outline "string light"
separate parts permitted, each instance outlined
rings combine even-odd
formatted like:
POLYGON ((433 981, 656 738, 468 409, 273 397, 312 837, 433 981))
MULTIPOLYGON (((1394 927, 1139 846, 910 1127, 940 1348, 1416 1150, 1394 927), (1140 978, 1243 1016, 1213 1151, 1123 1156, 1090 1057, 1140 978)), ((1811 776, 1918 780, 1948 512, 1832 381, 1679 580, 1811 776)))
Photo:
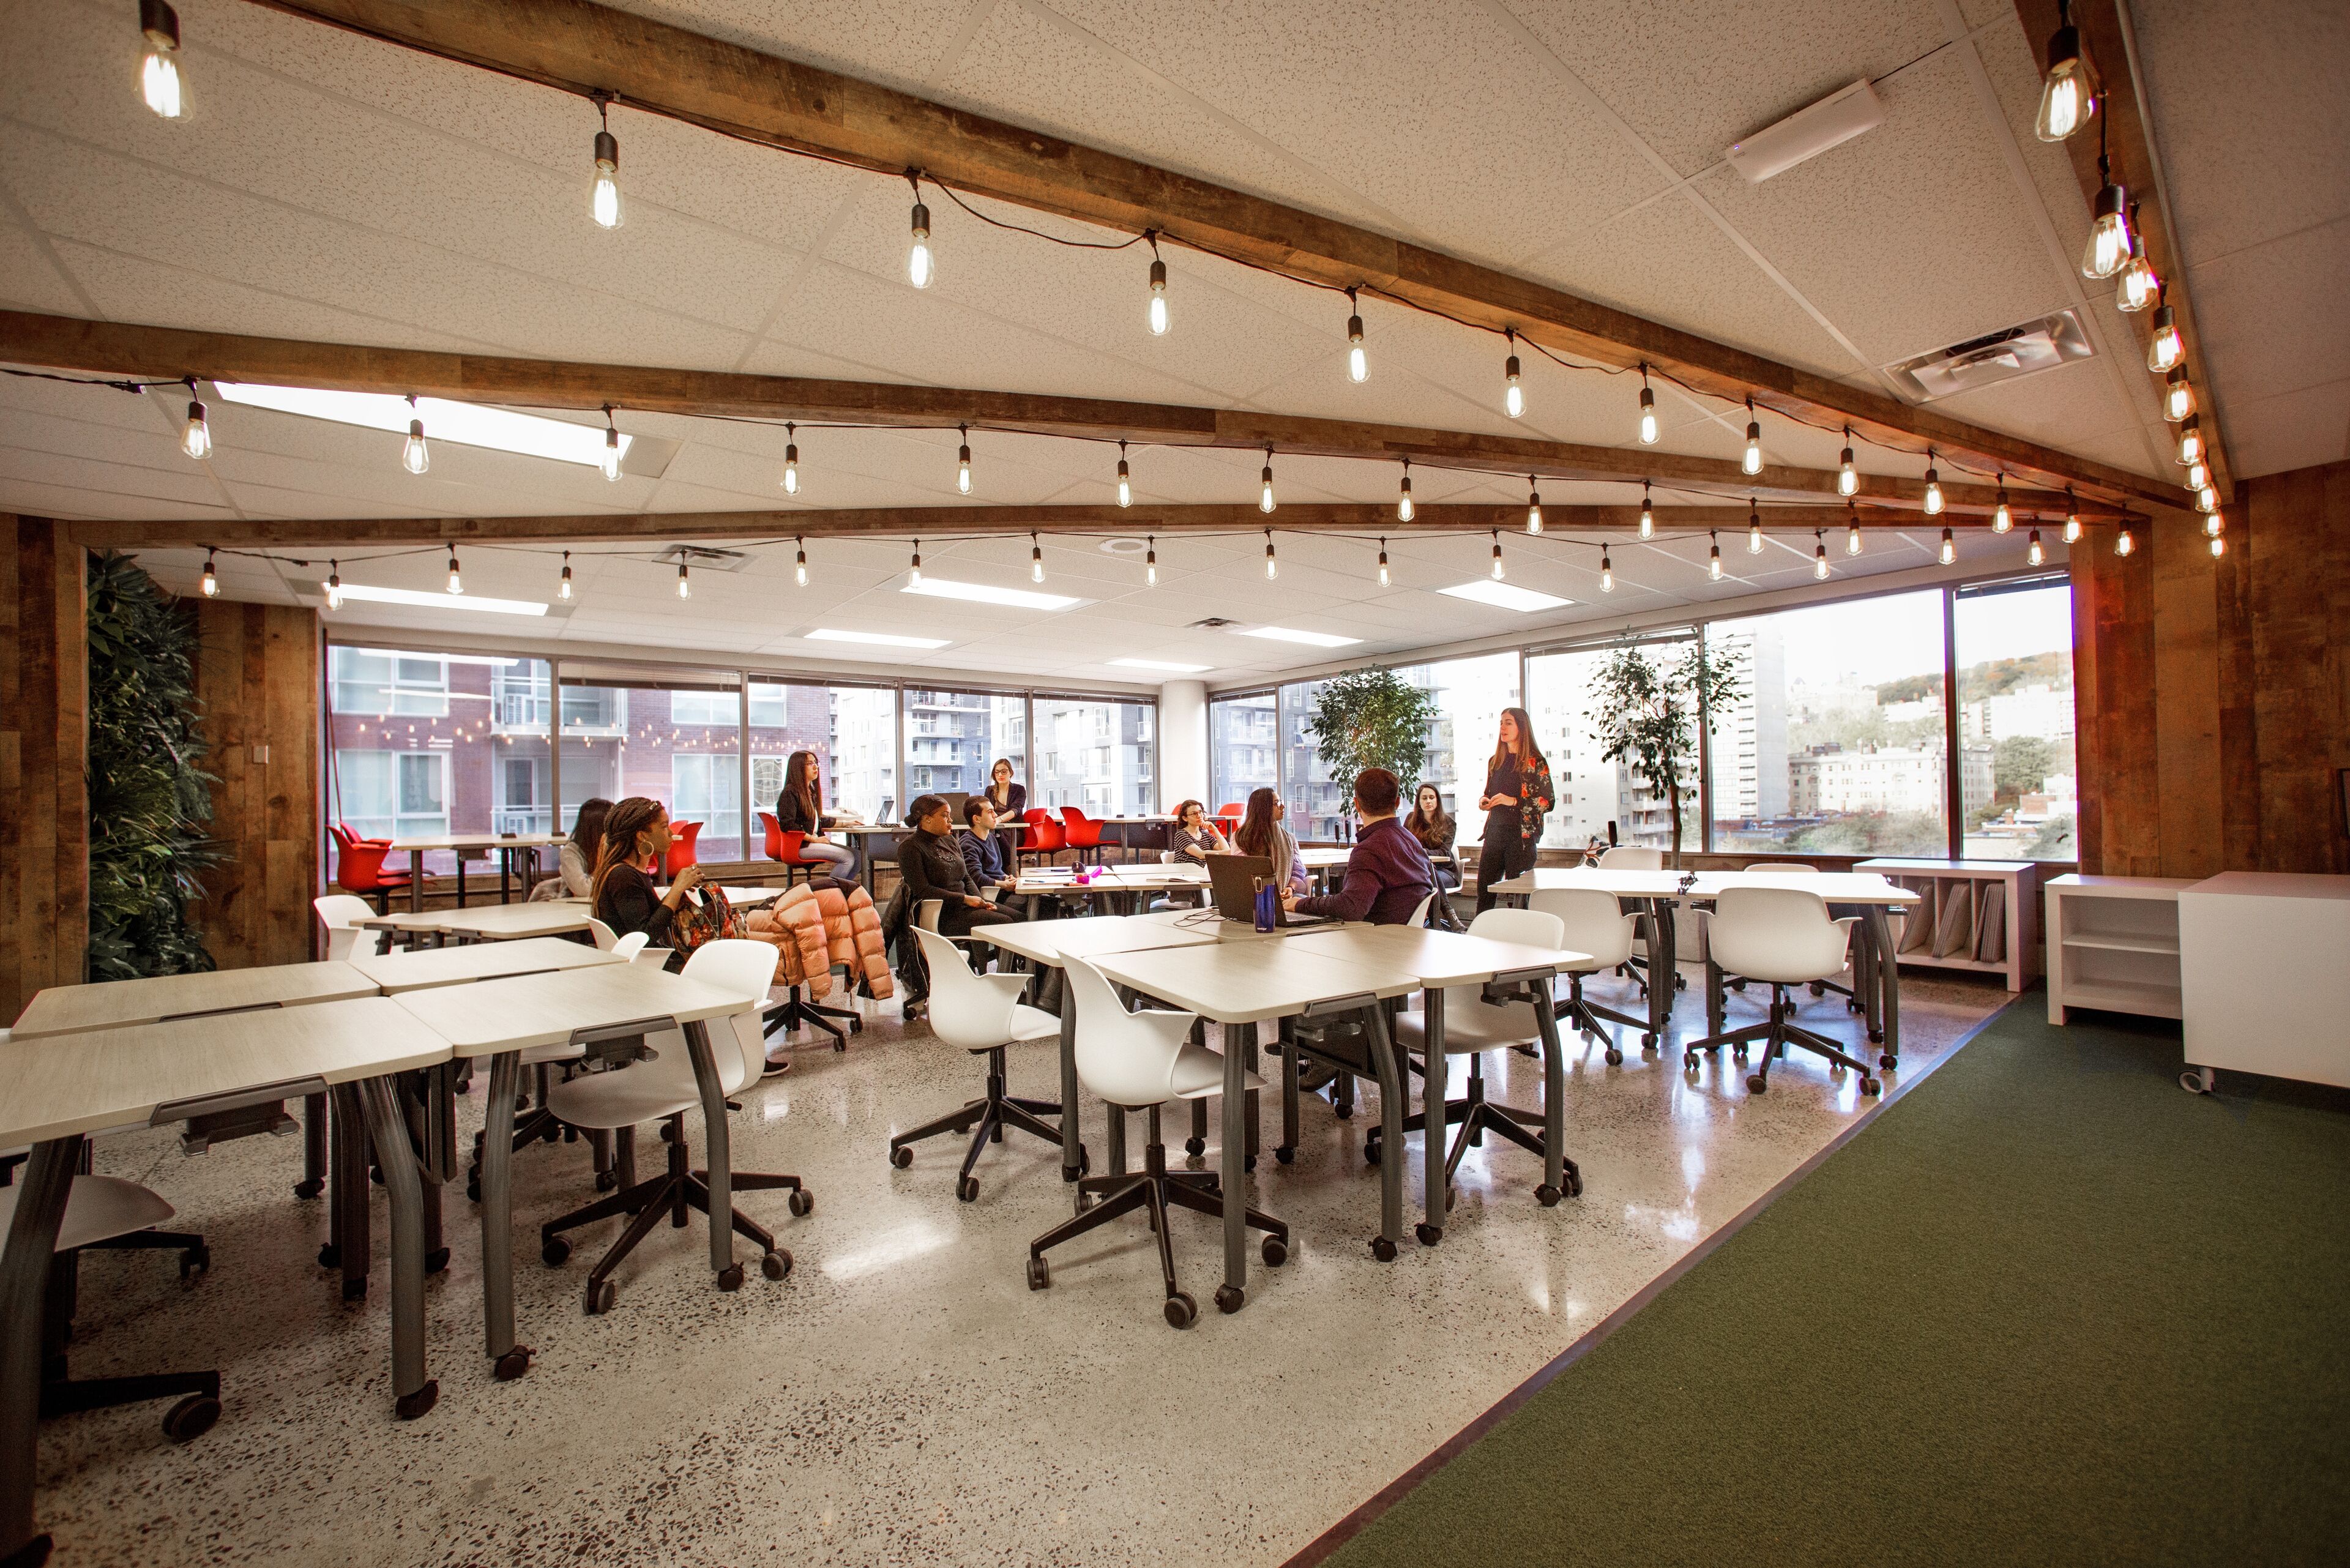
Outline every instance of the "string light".
POLYGON ((1763 535, 1759 518, 1759 511, 1753 498, 1750 496, 1750 524, 1747 546, 1747 552, 1751 555, 1759 555, 1763 547, 1763 535))
POLYGON ((2147 356, 2147 364, 2150 373, 2166 373, 2180 365, 2184 358, 2183 339, 2177 326, 2175 308, 2164 303, 2156 309, 2152 321, 2152 335, 2147 356))
POLYGON ((1543 532, 1544 523, 1538 489, 1534 489, 1535 478, 1530 474, 1529 479, 1530 489, 1525 527, 1526 534, 1538 535, 1543 532))
POLYGON ((1347 359, 1348 374, 1352 382, 1362 383, 1367 379, 1367 363, 1364 342, 1364 326, 1358 311, 1351 308, 1357 306, 1357 288, 1350 287, 1346 290, 1351 310, 1347 327, 1349 347, 1347 359))
POLYGON ((1814 572, 1815 579, 1825 581, 1830 576, 1831 569, 1824 541, 1824 532, 1815 528, 1815 545, 1814 572))
POLYGON ((1272 531, 1268 529, 1265 533, 1264 570, 1266 580, 1271 581, 1277 579, 1278 566, 1274 538, 1272 531))
POLYGON ((2058 0, 2059 27, 2050 36, 2043 87, 2035 116, 2035 134, 2042 141, 2054 142, 2068 139, 2097 109, 2096 99, 2091 91, 2082 60, 2078 35, 2069 17, 2069 0, 2058 0))
POLYGON ((1146 586, 1155 587, 1158 584, 1158 573, 1155 552, 1155 536, 1149 536, 1147 543, 1146 566, 1146 586))
POLYGON ((2036 567, 2042 566, 2046 558, 2039 529, 2035 527, 2030 531, 2027 553, 2028 565, 2036 567))
POLYGON ((1951 529, 1947 526, 1942 529, 1939 558, 1941 565, 1948 566, 1954 564, 1956 557, 1955 544, 1951 529))
POLYGON ((412 416, 402 455, 402 465, 411 475, 423 475, 430 468, 430 456, 421 416, 416 416, 417 397, 410 395, 407 400, 411 405, 412 416))
POLYGON ((2013 523, 2012 511, 2004 483, 2004 476, 2002 472, 1998 479, 1997 499, 1992 522, 1993 533, 2005 534, 2012 530, 2013 523))
POLYGON ((2196 489, 2197 510, 2208 514, 2218 511, 2219 498, 2215 488, 2208 483, 2196 489))
POLYGON ((1709 575, 1711 580, 1718 582, 1722 579, 1723 570, 1718 541, 1718 532, 1710 531, 1710 543, 1709 575))
POLYGON ((594 137, 592 159, 594 172, 591 183, 589 212, 595 223, 608 231, 622 226, 622 213, 617 179, 618 159, 617 140, 608 129, 608 107, 612 95, 599 91, 592 95, 599 112, 599 129, 594 137))
POLYGON ((2175 424, 2196 413, 2197 404, 2192 386, 2184 366, 2172 369, 2167 375, 2164 400, 2165 418, 2175 424))
POLYGON ((607 482, 617 482, 620 477, 621 452, 619 433, 613 421, 614 406, 608 403, 604 406, 608 422, 608 429, 603 449, 599 458, 599 469, 607 482))
POLYGON ((196 395, 195 380, 191 377, 187 381, 191 395, 181 445, 183 453, 191 459, 201 460, 208 458, 213 449, 205 406, 196 395))
POLYGON ((795 585, 803 589, 807 587, 809 581, 806 555, 803 539, 795 536, 796 557, 795 562, 795 585))
POLYGON ((1846 443, 1841 452, 1837 483, 1837 493, 1848 499, 1857 493, 1859 481, 1855 462, 1855 452, 1851 444, 1852 433, 1848 425, 1845 431, 1846 443))
POLYGON ((177 16, 172 6, 161 0, 140 0, 140 27, 144 41, 140 75, 140 96, 147 109, 165 119, 182 119, 187 109, 184 89, 175 60, 181 43, 177 16))
POLYGON ((1409 457, 1402 460, 1402 472, 1397 514, 1399 522, 1410 523, 1417 513, 1412 495, 1409 457))
POLYGON ((1639 397, 1638 439, 1642 444, 1653 445, 1659 441, 1660 432, 1653 391, 1648 384, 1647 366, 1643 363, 1641 369, 1643 382, 1639 397))
POLYGON ((1032 581, 1041 585, 1045 580, 1045 566, 1037 535, 1032 531, 1032 555, 1031 574, 1032 581))
POLYGON ((1272 464, 1273 450, 1269 447, 1266 451, 1266 460, 1261 473, 1261 491, 1259 503, 1260 512, 1270 514, 1276 507, 1274 487, 1272 464))
POLYGON ((908 177, 916 197, 911 213, 911 239, 909 258, 909 277, 912 286, 922 290, 930 286, 935 271, 931 245, 931 214, 920 198, 919 176, 910 171, 908 177))
POLYGON ((1498 529, 1492 535, 1491 577, 1498 582, 1505 577, 1505 573, 1498 529))
POLYGON ((2095 280, 2111 277, 2119 271, 2131 254, 2131 228, 2127 215, 2128 199, 2126 188, 2109 179, 2109 161, 2102 150, 2098 161, 2101 188, 2095 201, 2092 230, 2083 252, 2079 269, 2085 277, 2095 280))
POLYGON ((458 559, 452 545, 449 548, 448 562, 447 592, 453 596, 461 596, 464 590, 463 586, 458 559))
POLYGON ((1847 502, 1848 525, 1846 550, 1849 557, 1862 555, 1863 545, 1862 533, 1856 508, 1847 502))
POLYGON ((1944 497, 1939 483, 1933 449, 1929 448, 1929 466, 1925 474, 1926 488, 1923 504, 1924 514, 1930 516, 1940 514, 1944 508, 1944 497))
POLYGON ((2208 537, 2217 538, 2225 532, 2225 521, 2223 514, 2216 510, 2205 518, 2204 532, 2208 537))
POLYGON ((216 572, 214 552, 208 546, 206 558, 203 569, 200 585, 202 595, 208 598, 218 597, 219 587, 216 572))
POLYGON ((681 600, 691 599, 691 593, 688 565, 681 560, 679 565, 676 584, 676 595, 681 600))
POLYGON ((338 562, 330 558, 330 574, 326 585, 326 607, 330 613, 341 609, 343 603, 342 588, 338 573, 338 562))
POLYGON ((1655 523, 1653 509, 1650 498, 1650 482, 1643 480, 1643 497, 1638 528, 1638 537, 1644 541, 1654 538, 1655 523))
POLYGON ((921 582, 921 561, 919 538, 914 538, 912 545, 909 587, 919 586, 921 582))
POLYGON ((1519 358, 1514 350, 1514 328, 1506 328, 1505 336, 1511 350, 1505 361, 1505 380, 1504 409, 1509 417, 1514 419, 1522 417, 1524 410, 1524 400, 1519 358))
POLYGON ((2078 514, 2077 502, 2069 485, 2066 489, 2066 512, 2063 534, 2064 542, 2069 545, 2078 542, 2083 533, 2083 524, 2078 514))
POLYGON ((2187 465, 2187 483, 2190 489, 2201 489, 2210 484, 2210 472, 2207 462, 2199 458, 2187 465))
POLYGON ((1615 584, 1609 550, 1603 543, 1600 578, 1601 592, 1606 593, 1612 593, 1615 584))
POLYGON ((1119 456, 1117 465, 1117 504, 1122 508, 1130 507, 1132 496, 1128 462, 1126 455, 1128 443, 1123 439, 1119 442, 1119 456))
POLYGON ((958 472, 957 482, 959 493, 967 495, 972 493, 972 454, 968 441, 968 425, 959 425, 960 441, 958 455, 958 472))
POLYGON ((787 442, 781 483, 786 494, 795 495, 799 489, 799 456, 795 441, 795 423, 786 422, 787 442))
POLYGON ((1381 536, 1378 558, 1378 578, 1379 586, 1384 588, 1391 586, 1386 537, 1381 536))
POLYGON ((1742 459, 1742 472, 1750 476, 1759 474, 1762 467, 1762 455, 1760 440, 1760 428, 1751 398, 1745 401, 1750 417, 1745 434, 1745 445, 1742 459))
POLYGON ((2117 276, 2115 301, 2117 309, 2126 313, 2135 313, 2147 308, 2154 303, 2159 288, 2158 280, 2145 254, 2144 234, 2138 223, 2138 204, 2134 202, 2130 208, 2131 250, 2117 276))
POLYGON ((568 602, 574 598, 574 580, 569 550, 562 552, 563 561, 558 585, 557 597, 560 601, 568 602))
POLYGON ((2205 456, 2205 446, 2199 425, 2199 416, 2189 416, 2181 422, 2178 444, 2178 462, 2183 465, 2194 463, 2205 456))
POLYGON ((2116 554, 2120 556, 2128 556, 2134 553, 2135 544, 2132 533, 2127 524, 2124 523, 2118 530, 2116 545, 2116 554))
POLYGON ((2221 557, 2225 552, 2225 541, 2220 535, 2212 535, 2210 539, 2210 553, 2215 558, 2221 557))
POLYGON ((1145 233, 1152 251, 1153 258, 1148 270, 1149 296, 1148 309, 1149 329, 1153 336, 1165 336, 1169 327, 1169 309, 1167 298, 1167 273, 1164 262, 1159 256, 1156 231, 1149 231, 1145 233))

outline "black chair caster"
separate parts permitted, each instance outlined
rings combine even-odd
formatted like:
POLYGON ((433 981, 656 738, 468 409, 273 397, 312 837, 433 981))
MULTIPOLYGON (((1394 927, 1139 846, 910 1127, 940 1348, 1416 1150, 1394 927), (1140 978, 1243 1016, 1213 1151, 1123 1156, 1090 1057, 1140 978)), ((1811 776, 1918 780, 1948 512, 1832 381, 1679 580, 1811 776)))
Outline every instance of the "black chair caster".
POLYGON ((424 1269, 427 1275, 439 1274, 446 1270, 451 1257, 451 1250, 445 1246, 428 1251, 424 1257, 424 1269))
POLYGON ((598 1191, 609 1191, 618 1188, 618 1173, 613 1170, 605 1170, 595 1173, 595 1189, 598 1191))
POLYGON ((338 1246, 330 1241, 320 1246, 317 1257, 318 1267, 328 1269, 337 1268, 339 1263, 339 1251, 338 1246))
POLYGON ((1350 1103, 1337 1105, 1334 1106, 1334 1114, 1337 1119, 1344 1121, 1352 1119, 1354 1113, 1354 1106, 1350 1103))
POLYGON ((217 1422, 223 1408, 216 1398, 194 1394, 178 1402, 165 1416, 161 1424, 164 1435, 174 1443, 186 1443, 208 1431, 217 1422))
POLYGON ((1198 1313, 1196 1302, 1189 1293, 1179 1291, 1167 1297, 1164 1305, 1165 1319, 1170 1326, 1180 1330, 1189 1328, 1196 1320, 1198 1313))
POLYGON ((782 1281, 791 1272, 794 1261, 789 1250, 776 1249, 766 1252, 762 1256, 761 1266, 764 1277, 770 1281, 782 1281))
POLYGON ((1604 1059, 1608 1065, 1620 1065, 1623 1060, 1623 1054, 1620 1049, 1611 1045, 1604 1054, 1604 1059))
POLYGON ((736 1262, 719 1272, 715 1277, 715 1286, 721 1293, 731 1293, 739 1291, 745 1279, 745 1271, 742 1264, 736 1262))
POLYGON ((617 1300, 617 1288, 614 1282, 608 1280, 591 1281, 586 1288, 583 1303, 585 1312, 589 1315, 600 1315, 610 1311, 617 1300))
POLYGON ((1423 1246, 1433 1247, 1439 1244, 1443 1233, 1441 1228, 1423 1221, 1415 1224, 1415 1236, 1423 1246))
POLYGON ((968 1203, 975 1200, 979 1191, 979 1183, 975 1178, 969 1176, 962 1176, 958 1179, 955 1189, 956 1195, 961 1201, 968 1203))
POLYGON ((1379 1164, 1381 1158, 1382 1144, 1376 1132, 1367 1139, 1363 1147, 1363 1157, 1367 1164, 1375 1167, 1379 1164))
POLYGON ((534 1353, 529 1346, 515 1345, 494 1361, 494 1378, 502 1382, 516 1380, 528 1371, 534 1353))
POLYGON ((1753 1094, 1760 1095, 1767 1092, 1767 1078, 1759 1074, 1748 1075, 1746 1082, 1749 1089, 1753 1094))
POLYGON ((431 1410, 437 1401, 438 1389, 436 1381, 428 1381, 411 1394, 400 1397, 395 1401, 395 1412, 398 1418, 403 1420, 413 1420, 421 1417, 431 1410))
POLYGON ((889 1158, 893 1167, 902 1169, 910 1168, 913 1161, 913 1153, 910 1146, 899 1146, 891 1149, 889 1158))
POLYGON ((1278 1163, 1284 1166, 1293 1165, 1296 1152, 1293 1147, 1285 1145, 1276 1147, 1274 1152, 1278 1163))
POLYGON ((208 1272, 211 1261, 208 1246, 199 1242, 181 1251, 179 1262, 180 1277, 183 1282, 192 1282, 194 1278, 208 1272))
POLYGON ((794 1217, 804 1217, 813 1211, 813 1196, 806 1188, 793 1189, 787 1200, 787 1209, 794 1217))
POLYGON ((1048 1288, 1051 1282, 1049 1266, 1046 1259, 1040 1255, 1032 1254, 1027 1261, 1025 1272, 1028 1288, 1035 1292, 1048 1288))
POLYGON ((1657 1035, 1652 1032, 1644 1032, 1640 1038, 1640 1047, 1643 1052, 1655 1049, 1657 1044, 1657 1035))
POLYGON ((567 1261, 572 1252, 571 1244, 564 1238, 557 1236, 544 1239, 542 1246, 542 1260, 548 1267, 560 1267, 567 1261))
POLYGON ((1244 1157, 1243 1164, 1244 1171, 1253 1173, 1257 1169, 1258 1158, 1256 1155, 1251 1154, 1244 1157))
POLYGON ((1875 1097, 1881 1093, 1881 1081, 1873 1076, 1867 1076, 1861 1079, 1860 1091, 1864 1096, 1875 1097))
POLYGON ((1889 1054, 1880 1054, 1879 1061, 1880 1068, 1888 1071, 1898 1068, 1898 1057, 1889 1054))
POLYGON ((1684 1067, 1685 1071, 1693 1073, 1699 1069, 1699 1057, 1697 1053, 1694 1049, 1685 1050, 1684 1056, 1684 1067))
POLYGON ((1284 1241, 1279 1237, 1267 1235, 1262 1243, 1261 1253, 1263 1262, 1267 1267, 1278 1268, 1287 1262, 1288 1250, 1284 1241))
POLYGON ((1383 1235, 1373 1237, 1370 1244, 1371 1251, 1376 1260, 1384 1262, 1392 1262, 1398 1257, 1398 1249, 1395 1241, 1383 1235))
POLYGON ((1206 1144, 1203 1138, 1196 1137, 1187 1138, 1183 1147, 1187 1154, 1196 1157, 1204 1154, 1206 1144))
POLYGON ((1537 1187, 1535 1194, 1539 1203, 1545 1208, 1555 1207, 1561 1201, 1564 1195, 1559 1188, 1545 1183, 1537 1187))
POLYGON ((1221 1313, 1228 1315, 1238 1313, 1245 1303, 1245 1293, 1243 1290, 1227 1283, 1219 1285, 1214 1293, 1214 1301, 1221 1313))
POLYGON ((296 1198, 306 1199, 318 1197, 324 1189, 323 1179, 305 1179, 295 1184, 293 1191, 296 1198))

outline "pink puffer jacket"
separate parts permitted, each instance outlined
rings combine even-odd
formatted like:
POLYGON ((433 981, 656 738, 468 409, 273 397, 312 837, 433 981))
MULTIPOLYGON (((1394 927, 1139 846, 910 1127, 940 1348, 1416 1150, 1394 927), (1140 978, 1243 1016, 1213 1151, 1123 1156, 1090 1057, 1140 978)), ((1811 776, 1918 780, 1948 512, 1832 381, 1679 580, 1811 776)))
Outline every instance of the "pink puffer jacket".
POLYGON ((887 962, 879 915, 862 886, 828 884, 819 888, 804 884, 788 888, 774 905, 750 912, 744 919, 746 936, 774 944, 778 949, 777 982, 806 985, 812 1001, 830 994, 833 965, 846 965, 853 978, 862 976, 876 999, 892 996, 895 985, 887 962))

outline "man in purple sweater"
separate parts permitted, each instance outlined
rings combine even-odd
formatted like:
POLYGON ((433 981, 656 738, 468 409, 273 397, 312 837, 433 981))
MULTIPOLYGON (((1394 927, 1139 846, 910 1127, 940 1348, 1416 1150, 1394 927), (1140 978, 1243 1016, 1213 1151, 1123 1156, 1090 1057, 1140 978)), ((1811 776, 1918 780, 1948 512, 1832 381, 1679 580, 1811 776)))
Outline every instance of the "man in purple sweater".
POLYGON ((1433 869, 1419 842, 1398 821, 1400 795, 1399 783, 1389 771, 1372 767, 1358 774, 1355 783, 1355 803, 1360 825, 1339 893, 1299 898, 1284 890, 1284 905, 1295 912, 1379 924, 1404 924, 1437 886, 1433 869))

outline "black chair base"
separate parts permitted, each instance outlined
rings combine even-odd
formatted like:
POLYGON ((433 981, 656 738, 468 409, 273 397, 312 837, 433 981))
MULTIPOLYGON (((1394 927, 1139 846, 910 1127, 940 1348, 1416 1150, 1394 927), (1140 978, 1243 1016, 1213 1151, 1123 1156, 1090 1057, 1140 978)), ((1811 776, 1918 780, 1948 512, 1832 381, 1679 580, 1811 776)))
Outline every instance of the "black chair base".
MULTIPOLYGON (((969 1102, 955 1111, 892 1137, 889 1146, 889 1161, 899 1169, 911 1166, 911 1144, 947 1133, 972 1135, 957 1179, 956 1194, 964 1202, 974 1200, 980 1189, 972 1172, 982 1154, 990 1143, 1002 1143, 1006 1129, 1024 1131, 1058 1147, 1063 1144, 1063 1129, 1042 1119, 1063 1115, 1063 1107, 1055 1102, 1009 1096, 1003 1047, 987 1052, 989 1064, 984 1097, 969 1102)), ((1079 1150, 1079 1173, 1090 1167, 1082 1144, 1079 1150)))
POLYGON ((786 1002, 770 1014, 762 1032, 765 1038, 806 1027, 830 1036, 835 1051, 846 1051, 846 1034, 832 1020, 847 1023, 848 1034, 861 1033, 863 1018, 854 1010, 827 1007, 803 999, 801 985, 789 986, 786 1002))
MULTIPOLYGON (((1482 1054, 1469 1054, 1469 1077, 1463 1099, 1447 1101, 1443 1107, 1443 1126, 1461 1125, 1447 1158, 1445 1207, 1449 1212, 1456 1199, 1452 1178, 1468 1148, 1482 1147, 1488 1131, 1546 1161, 1547 1152, 1541 1130, 1544 1123, 1544 1115, 1486 1099, 1482 1054)), ((1581 1196, 1583 1186, 1577 1163, 1562 1154, 1563 1194, 1539 1189, 1537 1195, 1547 1207, 1563 1196, 1581 1196)), ((1366 1162, 1376 1164, 1383 1156, 1383 1128, 1372 1127, 1367 1135, 1364 1149, 1366 1162)), ((1425 1108, 1404 1116, 1403 1130, 1427 1132, 1430 1116, 1425 1108)))
POLYGON ((1583 994, 1584 975, 1571 972, 1569 998, 1556 1004, 1554 1014, 1559 1022, 1588 1036, 1595 1036, 1607 1041, 1604 1058, 1609 1065, 1620 1064, 1624 1054, 1608 1027, 1610 1023, 1640 1031, 1640 1049, 1644 1052, 1655 1048, 1657 1040, 1649 1020, 1618 1012, 1588 1001, 1583 994))
POLYGON ((1765 1044, 1759 1065, 1746 1078, 1749 1090, 1758 1095, 1767 1092, 1769 1069, 1774 1059, 1783 1057, 1790 1044, 1803 1047, 1838 1065, 1861 1073, 1860 1092, 1871 1097, 1880 1093, 1882 1085, 1865 1063, 1825 1037, 1793 1023, 1797 1004, 1786 995, 1787 984, 1773 982, 1768 1021, 1687 1043, 1684 1049, 1684 1068, 1693 1070, 1699 1064, 1698 1052, 1717 1052, 1724 1044, 1731 1045, 1737 1059, 1747 1060, 1749 1044, 1759 1040, 1765 1044))
POLYGON ((220 1417, 220 1378, 216 1368, 79 1379, 68 1376, 67 1351, 77 1305, 78 1254, 85 1251, 179 1250, 183 1281, 209 1269, 209 1251, 201 1235, 148 1231, 110 1237, 55 1256, 51 1263, 43 1314, 43 1350, 38 1415, 45 1418, 178 1397, 161 1426, 173 1442, 187 1442, 209 1430, 220 1417))
MULTIPOLYGON (((1147 1106, 1148 1130, 1141 1172, 1082 1178, 1077 1184, 1080 1212, 1034 1240, 1027 1265, 1027 1282, 1032 1291, 1048 1288, 1052 1280, 1045 1254, 1052 1248, 1087 1233, 1137 1209, 1145 1209, 1157 1240, 1164 1295, 1164 1314, 1170 1326, 1186 1329, 1197 1319, 1196 1300, 1180 1289, 1174 1268, 1168 1215, 1171 1206, 1222 1220, 1227 1205, 1217 1178, 1207 1172, 1169 1171, 1160 1130, 1160 1106, 1147 1106)), ((1277 1267, 1287 1261, 1289 1232, 1286 1223, 1263 1211, 1243 1207, 1243 1217, 1249 1228, 1266 1232, 1261 1254, 1267 1267, 1277 1267)), ((1243 1303, 1230 1285, 1220 1285, 1215 1295, 1220 1311, 1233 1312, 1243 1303)), ((1114 1107, 1114 1114, 1123 1116, 1129 1107, 1114 1107)))

